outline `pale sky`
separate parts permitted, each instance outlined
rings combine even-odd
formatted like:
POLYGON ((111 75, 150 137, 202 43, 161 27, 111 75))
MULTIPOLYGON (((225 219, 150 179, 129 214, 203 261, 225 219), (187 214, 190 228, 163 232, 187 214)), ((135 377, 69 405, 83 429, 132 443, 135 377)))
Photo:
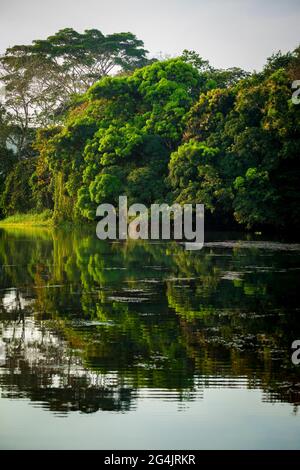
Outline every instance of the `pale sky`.
POLYGON ((194 50, 216 67, 228 68, 234 66, 238 66, 247 70, 261 69, 268 56, 280 49, 284 52, 294 49, 300 42, 300 0, 0 0, 0 54, 8 47, 17 44, 29 44, 34 39, 43 39, 63 28, 71 27, 80 32, 86 29, 96 28, 107 34, 124 31, 130 31, 145 42, 145 48, 149 50, 152 56, 156 56, 160 53, 172 56, 179 55, 183 49, 194 50))

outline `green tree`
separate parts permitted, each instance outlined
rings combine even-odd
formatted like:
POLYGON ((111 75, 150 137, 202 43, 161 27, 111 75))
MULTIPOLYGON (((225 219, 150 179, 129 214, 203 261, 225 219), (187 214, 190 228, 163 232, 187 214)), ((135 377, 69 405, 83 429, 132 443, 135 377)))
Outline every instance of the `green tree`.
POLYGON ((34 207, 34 204, 32 192, 30 184, 30 179, 35 167, 35 160, 31 159, 20 161, 14 165, 12 169, 8 174, 5 180, 3 191, 1 195, 0 202, 1 209, 4 216, 8 216, 17 213, 23 213, 27 212, 34 207))
POLYGON ((137 70, 130 76, 108 77, 101 80, 90 89, 80 105, 69 116, 64 127, 43 146, 52 171, 63 171, 65 193, 73 199, 73 207, 86 217, 94 219, 97 205, 101 202, 114 202, 122 190, 132 201, 137 200, 149 203, 162 200, 169 193, 165 182, 168 172, 168 162, 171 151, 176 148, 182 137, 184 126, 184 117, 199 93, 199 72, 178 58, 161 63, 158 62, 142 69, 137 70))
POLYGON ((51 125, 60 122, 78 94, 84 93, 94 83, 103 77, 114 71, 130 71, 138 67, 144 66, 148 61, 142 41, 138 39, 131 33, 117 33, 106 36, 96 29, 87 30, 81 34, 69 27, 60 31, 44 40, 36 40, 30 45, 17 45, 7 49, 5 54, 0 58, 0 79, 6 86, 5 106, 10 115, 10 120, 18 130, 16 134, 18 150, 20 154, 31 141, 29 129, 51 125))
MULTIPOLYGON (((0 104, 0 195, 3 193, 5 185, 6 179, 16 161, 16 156, 12 148, 9 148, 9 137, 11 132, 8 120, 7 115, 4 108, 0 104)), ((4 214, 0 206, 0 217, 4 214)))

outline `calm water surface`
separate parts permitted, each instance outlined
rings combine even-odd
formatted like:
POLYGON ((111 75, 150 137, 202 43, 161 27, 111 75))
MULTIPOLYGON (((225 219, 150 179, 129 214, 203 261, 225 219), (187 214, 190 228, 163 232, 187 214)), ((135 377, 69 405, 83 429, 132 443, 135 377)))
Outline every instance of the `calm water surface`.
POLYGON ((20 448, 189 449, 300 449, 300 367, 291 363, 291 343, 300 337, 300 245, 241 240, 231 235, 210 234, 205 248, 198 252, 187 252, 180 244, 139 242, 117 243, 99 242, 93 233, 52 231, 45 229, 2 229, 0 233, 0 449, 20 448))

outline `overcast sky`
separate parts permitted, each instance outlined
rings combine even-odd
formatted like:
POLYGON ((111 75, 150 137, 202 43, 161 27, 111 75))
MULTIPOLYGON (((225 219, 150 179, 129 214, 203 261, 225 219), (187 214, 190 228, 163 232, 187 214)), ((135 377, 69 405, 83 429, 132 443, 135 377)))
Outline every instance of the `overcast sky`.
POLYGON ((173 56, 181 53, 183 49, 195 50, 203 57, 209 59, 212 65, 219 67, 239 66, 247 70, 261 69, 267 57, 280 49, 285 51, 294 49, 300 42, 300 0, 0 0, 0 53, 4 52, 6 48, 13 45, 30 43, 34 39, 43 39, 64 27, 72 27, 81 33, 84 29, 95 28, 100 30, 105 34, 124 31, 131 31, 144 41, 146 49, 154 56, 160 53, 173 56))

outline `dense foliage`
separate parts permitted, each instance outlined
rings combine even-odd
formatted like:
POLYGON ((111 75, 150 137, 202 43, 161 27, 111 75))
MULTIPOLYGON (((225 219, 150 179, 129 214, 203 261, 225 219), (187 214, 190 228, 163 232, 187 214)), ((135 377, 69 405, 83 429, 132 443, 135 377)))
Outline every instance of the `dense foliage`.
POLYGON ((146 56, 147 52, 144 48, 143 42, 135 37, 132 33, 118 33, 105 36, 101 31, 95 29, 87 30, 81 34, 70 28, 66 28, 43 40, 36 40, 30 45, 18 45, 7 49, 6 53, 0 58, 0 79, 6 88, 5 99, 5 106, 10 116, 10 120, 18 129, 15 142, 19 154, 26 151, 26 145, 32 141, 30 129, 55 124, 62 120, 72 101, 77 95, 83 93, 98 80, 114 71, 124 73, 150 63, 146 56))
MULTIPOLYGON (((81 82, 83 94, 76 93, 68 97, 67 113, 50 123, 29 128, 33 135, 27 148, 22 150, 13 166, 9 167, 10 158, 2 156, 0 144, 0 165, 8 168, 0 176, 2 214, 7 215, 29 209, 53 209, 56 221, 85 219, 94 220, 98 203, 108 202, 116 204, 120 194, 127 194, 130 204, 134 201, 149 204, 155 202, 204 203, 209 223, 235 227, 240 225, 248 229, 267 229, 285 230, 300 228, 300 107, 292 103, 292 82, 298 78, 300 67, 300 47, 291 53, 274 55, 268 61, 262 72, 250 74, 238 69, 216 70, 194 52, 184 51, 181 57, 153 63, 142 68, 130 69, 141 66, 146 59, 142 43, 129 35, 133 42, 120 52, 121 35, 113 35, 116 44, 93 30, 80 35, 72 30, 65 30, 44 41, 37 41, 31 46, 15 46, 4 59, 9 63, 11 55, 32 60, 42 56, 53 67, 63 52, 66 38, 69 42, 64 66, 67 72, 83 59, 81 82), (122 68, 124 72, 96 80, 98 75, 106 75, 114 65, 122 68), (102 47, 110 47, 107 69, 104 68, 102 47), (86 71, 92 60, 98 72, 93 76, 86 71), (85 46, 91 49, 80 60, 77 52, 85 46), (85 88, 83 83, 94 84, 85 88), (128 56, 125 62, 123 51, 128 56)), ((14 136, 23 130, 14 122, 14 136)))

